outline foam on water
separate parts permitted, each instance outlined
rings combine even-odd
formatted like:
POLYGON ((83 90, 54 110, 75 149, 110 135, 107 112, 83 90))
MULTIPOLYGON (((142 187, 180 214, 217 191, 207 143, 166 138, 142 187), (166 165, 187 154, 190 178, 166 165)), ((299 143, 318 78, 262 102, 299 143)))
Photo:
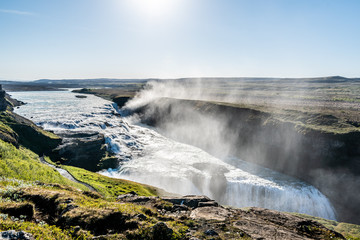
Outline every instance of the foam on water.
POLYGON ((123 178, 156 186, 162 188, 167 191, 182 194, 205 194, 223 204, 241 207, 250 206, 255 206, 284 211, 304 213, 335 220, 335 213, 331 204, 325 196, 315 188, 303 182, 268 169, 257 166, 238 159, 224 159, 226 162, 207 153, 196 147, 174 141, 163 136, 153 129, 134 122, 130 119, 125 119, 114 114, 117 110, 116 104, 110 102, 91 95, 86 98, 76 98, 74 93, 63 91, 65 92, 15 92, 10 94, 16 99, 29 103, 14 110, 19 114, 25 116, 44 128, 56 132, 93 130, 104 134, 108 148, 118 156, 123 163, 119 169, 110 169, 101 173, 108 176, 123 178))

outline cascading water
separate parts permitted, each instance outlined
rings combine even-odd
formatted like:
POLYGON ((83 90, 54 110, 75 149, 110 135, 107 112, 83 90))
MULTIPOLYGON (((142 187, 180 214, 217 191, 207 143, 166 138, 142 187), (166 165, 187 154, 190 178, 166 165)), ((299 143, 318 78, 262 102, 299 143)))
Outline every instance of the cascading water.
POLYGON ((100 172, 105 175, 132 180, 160 187, 167 191, 182 194, 205 194, 223 204, 240 207, 251 206, 263 207, 276 210, 304 213, 330 219, 335 219, 334 209, 326 197, 315 188, 298 180, 270 170, 236 159, 224 161, 211 155, 196 147, 174 141, 163 136, 151 128, 120 117, 114 114, 117 110, 115 104, 91 95, 86 98, 75 98, 75 94, 63 90, 63 92, 15 92, 10 94, 16 99, 29 103, 15 110, 15 112, 28 118, 48 130, 56 132, 93 130, 104 134, 108 148, 118 156, 122 163, 119 169, 111 169, 100 172))

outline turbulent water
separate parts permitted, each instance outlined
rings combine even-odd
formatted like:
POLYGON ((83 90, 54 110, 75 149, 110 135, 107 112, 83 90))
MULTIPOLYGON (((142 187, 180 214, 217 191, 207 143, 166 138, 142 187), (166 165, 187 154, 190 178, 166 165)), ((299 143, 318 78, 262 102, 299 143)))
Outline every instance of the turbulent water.
POLYGON ((133 119, 119 117, 117 106, 109 101, 90 95, 85 98, 76 98, 74 93, 64 91, 60 92, 15 92, 10 94, 15 98, 28 103, 18 108, 14 111, 28 118, 44 128, 55 132, 93 130, 105 134, 108 149, 117 155, 123 164, 117 169, 109 169, 100 173, 114 177, 123 178, 156 186, 170 192, 182 194, 204 194, 224 204, 238 207, 255 206, 284 211, 304 213, 335 220, 335 213, 331 204, 325 196, 315 188, 303 182, 268 169, 257 166, 238 159, 219 159, 196 147, 177 142, 161 135, 156 130, 138 123, 133 119))

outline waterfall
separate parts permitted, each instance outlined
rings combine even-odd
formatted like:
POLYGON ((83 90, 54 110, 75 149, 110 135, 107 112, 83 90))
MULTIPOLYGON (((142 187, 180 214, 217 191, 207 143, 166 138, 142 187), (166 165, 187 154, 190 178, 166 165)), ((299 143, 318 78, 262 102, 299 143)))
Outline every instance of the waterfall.
POLYGON ((182 194, 205 194, 223 204, 238 207, 258 206, 276 210, 303 213, 330 219, 335 219, 335 212, 331 204, 325 196, 314 187, 294 178, 289 177, 271 170, 237 159, 228 160, 226 156, 222 157, 215 157, 196 147, 175 141, 162 135, 152 128, 134 122, 130 119, 125 119, 113 114, 117 110, 115 105, 108 101, 94 96, 88 96, 88 98, 75 98, 72 92, 19 92, 11 94, 17 99, 29 103, 16 109, 17 113, 26 117, 48 130, 56 132, 90 130, 104 133, 109 150, 116 154, 123 164, 117 169, 102 170, 101 174, 140 182, 159 187, 167 191, 182 194))

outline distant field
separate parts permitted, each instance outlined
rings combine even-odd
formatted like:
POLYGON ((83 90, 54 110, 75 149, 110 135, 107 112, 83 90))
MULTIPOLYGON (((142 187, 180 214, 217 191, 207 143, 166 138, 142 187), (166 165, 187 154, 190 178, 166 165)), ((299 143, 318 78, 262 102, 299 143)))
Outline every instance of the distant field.
POLYGON ((324 79, 323 81, 307 80, 292 80, 264 81, 248 81, 237 83, 232 83, 222 89, 215 89, 209 90, 215 99, 219 99, 219 101, 242 107, 251 108, 271 113, 279 120, 294 122, 298 125, 321 130, 326 131, 342 133, 343 132, 360 131, 360 81, 332 81, 324 79), (220 91, 231 93, 230 94, 220 93, 220 91))
MULTIPOLYGON (((159 97, 167 97, 209 101, 217 104, 228 105, 235 107, 249 108, 271 113, 275 119, 282 121, 295 123, 297 126, 329 132, 336 133, 344 133, 356 131, 360 131, 360 79, 350 79, 339 77, 327 77, 329 78, 295 79, 261 79, 255 78, 233 79, 186 79, 172 80, 163 88, 159 88, 159 97)), ((87 89, 87 93, 92 93, 105 98, 114 100, 119 97, 133 97, 136 92, 144 88, 144 85, 140 84, 126 87, 107 88, 97 89, 87 89)))

